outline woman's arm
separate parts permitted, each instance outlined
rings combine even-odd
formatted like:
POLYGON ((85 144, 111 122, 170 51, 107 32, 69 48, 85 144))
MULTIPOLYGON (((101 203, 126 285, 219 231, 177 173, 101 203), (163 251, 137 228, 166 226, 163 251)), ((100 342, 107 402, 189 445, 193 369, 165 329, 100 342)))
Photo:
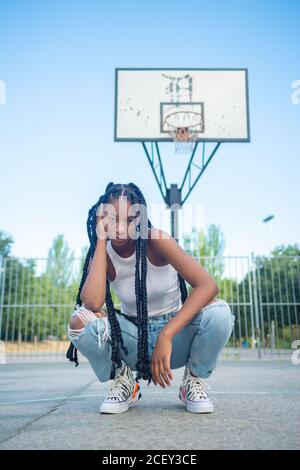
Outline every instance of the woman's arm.
POLYGON ((162 256, 166 259, 193 288, 191 294, 189 295, 179 311, 165 326, 162 330, 161 334, 171 338, 177 334, 184 326, 188 324, 199 311, 211 300, 219 293, 219 289, 216 283, 207 271, 191 256, 186 253, 178 244, 175 239, 165 232, 161 230, 152 228, 151 237, 151 244, 158 252, 162 256))
POLYGON ((106 274, 107 266, 106 249, 106 245, 107 241, 104 239, 97 239, 97 243, 94 255, 90 263, 87 277, 82 289, 80 297, 86 308, 94 312, 99 311, 105 302, 106 288, 106 274))

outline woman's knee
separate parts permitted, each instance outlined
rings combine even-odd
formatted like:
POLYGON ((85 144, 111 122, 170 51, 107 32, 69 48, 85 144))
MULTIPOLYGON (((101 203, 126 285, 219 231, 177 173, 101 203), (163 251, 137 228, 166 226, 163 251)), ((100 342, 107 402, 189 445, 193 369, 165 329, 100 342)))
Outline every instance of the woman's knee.
POLYGON ((218 331, 221 334, 225 334, 231 333, 234 325, 235 319, 234 315, 232 314, 231 309, 229 305, 219 304, 215 305, 211 304, 210 309, 209 307, 205 313, 204 324, 201 329, 205 327, 214 329, 215 333, 218 331))
POLYGON ((97 312, 94 312, 88 309, 86 309, 84 304, 76 309, 71 318, 69 322, 68 333, 70 339, 77 339, 82 335, 85 330, 86 326, 95 321, 99 318, 107 317, 106 311, 101 309, 97 312))
POLYGON ((84 307, 79 307, 81 308, 76 309, 70 320, 69 325, 70 328, 75 330, 77 329, 81 329, 98 318, 101 317, 106 317, 107 315, 105 311, 101 309, 97 312, 93 312, 89 310, 84 307))

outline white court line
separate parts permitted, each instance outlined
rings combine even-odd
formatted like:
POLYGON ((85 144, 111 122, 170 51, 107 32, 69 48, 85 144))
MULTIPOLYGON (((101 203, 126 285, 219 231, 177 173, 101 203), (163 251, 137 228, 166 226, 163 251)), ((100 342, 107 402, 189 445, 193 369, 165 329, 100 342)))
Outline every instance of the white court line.
MULTIPOLYGON (((69 396, 64 396, 35 399, 26 400, 22 400, 7 402, 0 403, 0 407, 3 406, 22 404, 38 403, 55 401, 62 400, 84 399, 87 398, 101 398, 100 394, 95 395, 91 395, 69 396)), ((291 395, 300 396, 300 392, 280 392, 256 391, 214 391, 209 394, 214 395, 214 394, 225 395, 268 395, 272 396, 277 395, 291 395)), ((162 391, 160 392, 145 392, 144 396, 150 395, 165 394, 178 395, 178 391, 162 391)))
POLYGON ((99 396, 97 395, 84 395, 80 396, 64 396, 48 398, 33 399, 27 400, 21 400, 17 401, 7 402, 0 403, 0 407, 3 406, 13 405, 18 404, 37 403, 42 402, 48 402, 60 400, 80 399, 81 398, 94 398, 99 396))

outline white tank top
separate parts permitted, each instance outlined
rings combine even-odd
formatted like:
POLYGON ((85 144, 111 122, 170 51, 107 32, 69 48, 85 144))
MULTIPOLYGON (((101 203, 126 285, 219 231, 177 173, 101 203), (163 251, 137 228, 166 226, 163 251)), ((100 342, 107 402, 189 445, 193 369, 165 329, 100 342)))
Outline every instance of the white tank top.
MULTIPOLYGON (((180 287, 177 270, 170 264, 163 266, 156 266, 151 263, 147 256, 147 273, 146 280, 148 317, 152 317, 166 314, 180 309, 182 305, 180 287)), ((110 284, 120 299, 122 312, 130 316, 137 316, 135 288, 135 274, 136 254, 135 250, 131 256, 124 258, 118 255, 111 245, 111 240, 108 240, 106 247, 108 253, 116 272, 116 277, 110 284)))

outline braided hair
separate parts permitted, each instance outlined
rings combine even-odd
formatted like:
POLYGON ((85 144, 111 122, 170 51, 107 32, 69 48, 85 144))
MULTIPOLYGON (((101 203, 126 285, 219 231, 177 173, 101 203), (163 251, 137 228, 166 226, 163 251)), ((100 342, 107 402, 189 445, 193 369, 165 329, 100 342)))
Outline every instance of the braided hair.
MULTIPOLYGON (((88 213, 87 224, 87 230, 90 244, 83 267, 83 271, 77 296, 75 308, 82 305, 80 295, 87 276, 89 263, 93 256, 95 251, 97 242, 96 223, 96 216, 98 207, 103 203, 108 203, 112 199, 117 199, 121 196, 126 196, 130 203, 143 205, 140 222, 136 228, 139 233, 135 241, 136 256, 135 275, 135 289, 137 313, 138 339, 138 345, 136 369, 137 370, 136 383, 140 378, 148 380, 148 386, 152 379, 151 367, 148 355, 148 327, 147 290, 146 286, 147 266, 147 250, 148 230, 152 225, 147 215, 147 207, 145 199, 141 191, 138 186, 131 182, 128 184, 115 184, 111 181, 106 187, 104 195, 100 196, 98 202, 92 206, 88 213)), ((105 300, 108 316, 111 328, 112 366, 110 379, 114 379, 116 366, 121 368, 120 345, 126 355, 128 354, 128 350, 124 344, 118 320, 116 314, 119 310, 114 307, 110 289, 110 283, 106 277, 106 295, 105 300)), ((67 358, 78 366, 78 359, 77 350, 71 342, 66 355, 67 358)), ((178 274, 182 303, 184 303, 188 295, 185 281, 179 273, 178 274)))

